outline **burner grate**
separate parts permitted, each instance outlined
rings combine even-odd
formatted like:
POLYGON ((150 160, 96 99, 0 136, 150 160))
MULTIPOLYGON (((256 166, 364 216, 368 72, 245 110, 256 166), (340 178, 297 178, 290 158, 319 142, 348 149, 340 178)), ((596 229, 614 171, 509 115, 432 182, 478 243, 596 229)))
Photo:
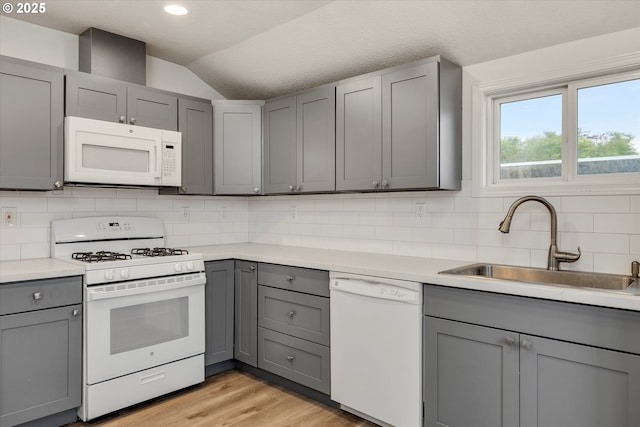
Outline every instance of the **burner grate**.
POLYGON ((136 255, 152 257, 170 256, 177 255, 185 255, 189 253, 188 250, 183 249, 165 248, 156 247, 154 248, 135 248, 131 250, 131 254, 136 255))
POLYGON ((72 254, 72 259, 78 260, 86 262, 98 262, 133 259, 131 255, 123 253, 108 251, 99 251, 97 252, 76 252, 72 254))

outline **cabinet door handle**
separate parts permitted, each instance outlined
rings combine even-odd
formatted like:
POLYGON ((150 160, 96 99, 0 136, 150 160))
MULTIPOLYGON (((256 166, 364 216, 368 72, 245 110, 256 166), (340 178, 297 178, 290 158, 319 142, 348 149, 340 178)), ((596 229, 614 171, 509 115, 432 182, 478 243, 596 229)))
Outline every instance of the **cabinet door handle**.
POLYGON ((80 313, 80 310, 79 309, 76 309, 72 310, 72 315, 73 317, 77 317, 80 313))
POLYGON ((33 293, 33 299, 36 300, 42 300, 43 298, 43 296, 41 292, 37 292, 33 293))
POLYGON ((375 179, 372 183, 373 188, 378 188, 379 184, 380 183, 376 180, 375 179))
POLYGON ((53 185, 54 185, 55 188, 61 188, 63 186, 61 182, 62 181, 56 180, 58 181, 55 181, 53 185))
POLYGON ((291 276, 287 276, 287 281, 292 282, 295 278, 296 277, 289 275, 291 276))
POLYGON ((137 118, 133 117, 129 120, 129 124, 134 125, 136 124, 136 119, 137 118))
POLYGON ((532 346, 532 343, 526 340, 523 340, 521 344, 521 347, 527 350, 530 350, 532 346))
POLYGON ((382 182, 382 188, 388 188, 389 186, 389 185, 388 181, 384 180, 382 182))
POLYGON ((252 265, 251 267, 250 265, 250 270, 253 271, 257 270, 256 269, 256 267, 252 265))
POLYGON ((509 336, 507 336, 504 341, 509 346, 513 345, 515 341, 515 339, 509 336))
POLYGON ((124 123, 126 122, 126 118, 123 114, 122 116, 120 116, 119 121, 120 123, 124 123))
POLYGON ((293 185, 289 185, 289 187, 288 187, 290 191, 294 191, 294 187, 295 188, 293 185))
POLYGON ((288 354, 287 359, 289 362, 293 362, 295 358, 295 356, 293 355, 289 355, 288 354))
POLYGON ((261 191, 260 190, 259 187, 254 187, 253 192, 257 194, 261 191))
POLYGON ((294 310, 292 310, 288 312, 288 316, 289 318, 293 318, 296 314, 296 311, 294 310))
POLYGON ((297 185, 296 187, 296 191, 298 192, 302 191, 302 187, 303 189, 302 185, 297 185))

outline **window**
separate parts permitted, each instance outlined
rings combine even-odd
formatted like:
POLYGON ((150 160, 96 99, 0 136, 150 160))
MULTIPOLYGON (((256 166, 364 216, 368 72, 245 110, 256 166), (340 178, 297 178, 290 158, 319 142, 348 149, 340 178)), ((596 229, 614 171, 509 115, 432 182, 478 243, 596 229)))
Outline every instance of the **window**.
POLYGON ((627 193, 640 191, 640 70, 603 76, 575 79, 565 77, 541 82, 528 82, 519 87, 512 82, 510 87, 501 88, 495 83, 488 89, 474 87, 474 108, 481 110, 474 117, 473 131, 479 137, 474 140, 475 164, 474 187, 475 193, 521 194, 524 190, 543 191, 548 194, 574 194, 578 192, 614 192, 627 193))

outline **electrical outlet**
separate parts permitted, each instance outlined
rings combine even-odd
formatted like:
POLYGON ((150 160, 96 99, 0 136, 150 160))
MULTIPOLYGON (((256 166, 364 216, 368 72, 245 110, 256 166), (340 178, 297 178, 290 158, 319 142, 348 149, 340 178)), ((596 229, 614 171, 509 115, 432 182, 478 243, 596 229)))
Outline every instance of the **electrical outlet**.
POLYGON ((182 207, 182 212, 183 218, 185 222, 189 222, 190 220, 190 208, 188 207, 182 207))
POLYGON ((424 218, 425 212, 425 203, 423 202, 416 202, 415 205, 415 215, 416 219, 421 220, 424 218))
POLYGON ((2 227, 13 227, 17 226, 17 208, 13 207, 4 207, 1 209, 2 217, 2 227))

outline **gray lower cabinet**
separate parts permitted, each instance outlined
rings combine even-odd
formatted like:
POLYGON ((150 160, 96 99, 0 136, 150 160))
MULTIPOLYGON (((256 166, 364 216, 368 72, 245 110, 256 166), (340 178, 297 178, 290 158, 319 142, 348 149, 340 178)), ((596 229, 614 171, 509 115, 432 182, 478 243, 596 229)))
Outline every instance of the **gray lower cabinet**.
POLYGON ((0 426, 7 427, 41 419, 74 409, 81 404, 82 345, 82 283, 79 277, 20 282, 0 285, 0 426))
POLYGON ((441 189, 456 190, 460 188, 461 174, 461 117, 462 111, 461 68, 439 57, 429 59, 346 80, 337 84, 336 115, 336 190, 370 190, 441 189))
POLYGON ((91 74, 79 72, 67 73, 66 80, 65 115, 122 123, 176 131, 178 127, 178 104, 177 95, 151 88, 91 74))
POLYGON ((258 367, 325 394, 330 394, 330 311, 328 294, 329 280, 327 271, 260 263, 258 270, 258 367))
POLYGON ((205 328, 206 332, 205 349, 205 366, 233 359, 234 355, 234 269, 234 260, 225 260, 223 261, 214 261, 205 263, 205 270, 207 282, 205 288, 205 328))
POLYGON ((298 95, 266 102, 263 112, 264 134, 264 189, 267 194, 287 193, 326 192, 335 190, 335 86, 324 86, 298 95))
POLYGON ((0 55, 0 133, 0 189, 23 190, 51 190, 62 186, 63 178, 63 136, 64 90, 63 73, 60 69, 0 55))
POLYGON ((214 194, 262 194, 262 109, 263 101, 216 101, 213 108, 214 120, 214 194))
POLYGON ((630 427, 640 425, 640 361, 637 326, 639 313, 509 296, 427 286, 425 290, 424 357, 425 426, 490 427, 502 426, 541 427, 630 427))
POLYGON ((234 308, 234 358, 253 367, 257 367, 258 363, 257 348, 258 339, 257 334, 257 316, 258 296, 257 273, 257 264, 254 262, 237 260, 235 263, 234 308))

